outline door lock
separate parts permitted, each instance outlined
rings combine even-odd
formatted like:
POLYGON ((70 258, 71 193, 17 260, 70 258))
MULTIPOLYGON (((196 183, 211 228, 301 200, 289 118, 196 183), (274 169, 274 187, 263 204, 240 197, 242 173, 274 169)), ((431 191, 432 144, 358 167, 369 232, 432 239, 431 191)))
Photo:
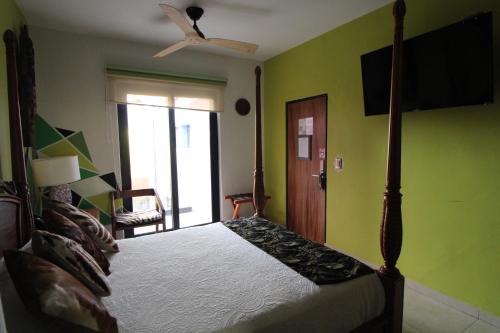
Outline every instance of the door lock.
POLYGON ((312 174, 312 177, 318 178, 319 185, 321 189, 325 190, 326 188, 326 171, 322 170, 321 170, 320 174, 312 174))
POLYGON ((319 176, 319 181, 321 189, 326 190, 326 182, 327 178, 326 175, 326 171, 322 170, 319 176))

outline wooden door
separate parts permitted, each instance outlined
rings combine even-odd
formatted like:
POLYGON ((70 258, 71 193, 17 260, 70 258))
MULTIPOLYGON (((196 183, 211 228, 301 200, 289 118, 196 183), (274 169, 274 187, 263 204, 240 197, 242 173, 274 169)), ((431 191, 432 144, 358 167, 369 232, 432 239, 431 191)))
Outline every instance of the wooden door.
POLYGON ((326 144, 327 94, 296 101, 288 102, 286 106, 287 118, 287 228, 309 239, 322 244, 325 243, 326 211, 326 144))

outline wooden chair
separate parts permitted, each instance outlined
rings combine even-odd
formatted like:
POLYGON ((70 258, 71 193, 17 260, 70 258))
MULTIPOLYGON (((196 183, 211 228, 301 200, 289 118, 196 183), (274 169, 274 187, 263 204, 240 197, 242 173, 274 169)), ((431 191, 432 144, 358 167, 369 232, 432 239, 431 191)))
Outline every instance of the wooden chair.
MULTIPOLYGON (((232 219, 236 219, 240 217, 240 209, 242 204, 250 203, 253 204, 253 193, 242 193, 240 194, 236 194, 226 195, 225 198, 227 200, 231 200, 231 203, 233 207, 233 212, 232 219)), ((270 199, 272 197, 268 196, 264 196, 266 201, 270 199)))
POLYGON ((165 214, 165 210, 159 197, 154 188, 150 188, 148 189, 128 190, 116 191, 110 192, 112 221, 112 234, 115 239, 117 230, 118 231, 132 228, 156 225, 156 232, 160 232, 158 226, 162 223, 164 232, 166 229, 165 214), (116 212, 115 204, 115 200, 119 199, 139 197, 148 197, 146 196, 155 197, 156 209, 152 210, 133 212, 116 212))

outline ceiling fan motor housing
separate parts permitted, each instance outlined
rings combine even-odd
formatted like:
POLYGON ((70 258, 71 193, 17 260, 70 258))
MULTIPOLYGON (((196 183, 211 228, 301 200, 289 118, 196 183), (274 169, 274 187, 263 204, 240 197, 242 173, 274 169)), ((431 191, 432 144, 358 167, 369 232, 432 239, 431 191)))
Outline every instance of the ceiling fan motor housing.
POLYGON ((186 9, 186 11, 188 15, 194 22, 193 28, 202 39, 206 39, 204 35, 198 27, 196 23, 201 17, 204 13, 203 9, 199 7, 191 6, 186 9))
POLYGON ((187 8, 186 11, 191 20, 196 21, 198 21, 201 17, 203 15, 204 11, 202 8, 194 6, 191 6, 187 8))

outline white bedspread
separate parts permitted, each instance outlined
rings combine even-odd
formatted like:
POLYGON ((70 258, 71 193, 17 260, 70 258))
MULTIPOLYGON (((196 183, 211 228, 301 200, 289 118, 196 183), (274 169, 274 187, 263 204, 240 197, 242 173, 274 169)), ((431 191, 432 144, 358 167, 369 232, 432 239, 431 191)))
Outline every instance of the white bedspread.
MULTIPOLYGON (((110 313, 116 317, 121 333, 164 332, 211 332, 216 331, 241 332, 347 332, 382 313, 384 305, 384 292, 378 277, 374 274, 339 284, 318 286, 232 232, 220 223, 205 226, 119 241, 121 252, 110 256, 112 274, 109 278, 112 286, 112 296, 102 299, 110 313)), ((21 323, 19 319, 8 318, 21 313, 25 316, 27 311, 10 309, 6 315, 9 332, 29 332, 28 328, 16 325, 16 330, 12 330, 12 322, 21 323)), ((10 300, 13 304, 6 306, 4 298, 4 309, 11 306, 19 306, 19 300, 10 300)))

